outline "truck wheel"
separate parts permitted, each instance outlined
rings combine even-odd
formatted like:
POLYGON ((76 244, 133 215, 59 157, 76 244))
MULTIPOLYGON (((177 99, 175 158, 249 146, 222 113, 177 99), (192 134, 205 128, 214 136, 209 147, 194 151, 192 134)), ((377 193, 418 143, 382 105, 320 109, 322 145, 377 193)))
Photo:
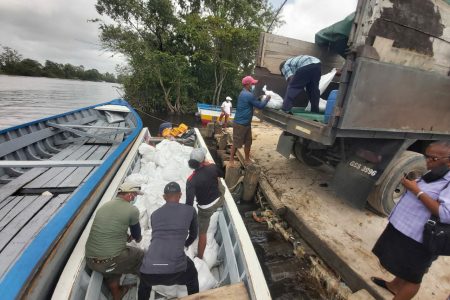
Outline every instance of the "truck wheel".
POLYGON ((395 163, 388 169, 384 172, 387 172, 385 177, 379 185, 375 186, 373 190, 369 195, 367 200, 371 207, 381 214, 387 216, 391 211, 400 198, 406 190, 400 182, 405 173, 415 172, 419 175, 425 174, 426 170, 425 160, 422 155, 418 153, 410 151, 405 151, 395 163))
POLYGON ((314 152, 315 151, 307 148, 308 144, 297 141, 294 145, 294 154, 297 159, 307 165, 313 167, 317 167, 322 165, 323 163, 312 156, 314 152))

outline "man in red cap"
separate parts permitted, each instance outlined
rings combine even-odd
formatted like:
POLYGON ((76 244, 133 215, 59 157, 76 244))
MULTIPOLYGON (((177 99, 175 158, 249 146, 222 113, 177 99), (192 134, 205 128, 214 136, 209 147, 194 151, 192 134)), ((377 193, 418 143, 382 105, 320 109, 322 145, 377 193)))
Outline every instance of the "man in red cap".
POLYGON ((234 156, 236 149, 241 148, 244 144, 245 163, 250 163, 250 151, 252 142, 251 123, 253 116, 253 109, 254 107, 262 109, 266 106, 270 99, 270 96, 267 96, 266 100, 262 102, 257 100, 254 94, 255 84, 259 81, 250 76, 245 76, 242 80, 243 89, 239 95, 233 125, 233 144, 231 148, 230 159, 230 165, 234 164, 234 156))

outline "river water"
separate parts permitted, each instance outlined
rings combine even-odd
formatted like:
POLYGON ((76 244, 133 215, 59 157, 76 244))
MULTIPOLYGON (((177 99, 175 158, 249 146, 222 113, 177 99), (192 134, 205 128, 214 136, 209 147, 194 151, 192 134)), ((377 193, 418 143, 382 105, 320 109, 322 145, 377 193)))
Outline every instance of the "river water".
MULTIPOLYGON (((120 98, 123 93, 122 86, 116 83, 95 82, 37 77, 14 76, 0 75, 0 129, 6 128, 31 121, 88 106, 109 101, 113 99, 120 98)), ((164 114, 152 115, 139 112, 145 126, 149 127, 152 134, 156 133, 159 124, 167 120, 176 124, 183 122, 190 126, 196 125, 194 115, 168 116, 164 114)))

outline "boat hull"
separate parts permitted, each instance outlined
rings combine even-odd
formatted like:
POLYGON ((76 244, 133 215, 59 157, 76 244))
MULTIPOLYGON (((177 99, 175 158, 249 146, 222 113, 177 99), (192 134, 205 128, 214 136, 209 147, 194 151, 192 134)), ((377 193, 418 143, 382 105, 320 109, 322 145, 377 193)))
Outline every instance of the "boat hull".
MULTIPOLYGON (((249 298, 254 299, 271 299, 267 284, 250 238, 234 201, 222 178, 220 182, 224 188, 225 203, 222 210, 219 214, 218 229, 216 236, 222 255, 218 260, 224 263, 218 267, 217 273, 219 277, 218 281, 225 285, 230 285, 241 282, 245 283, 249 298)), ((102 280, 101 275, 88 269, 85 262, 84 255, 85 245, 94 219, 91 218, 75 248, 62 274, 51 299, 69 299, 73 300, 90 299, 94 300, 108 298, 102 292, 94 291, 93 286, 99 286, 98 280, 102 280)), ((150 140, 148 131, 144 129, 137 139, 136 143, 131 150, 111 184, 99 203, 98 207, 111 200, 114 196, 120 183, 131 173, 132 165, 138 162, 138 147, 144 140, 150 140)), ((195 130, 197 136, 196 147, 207 147, 198 130, 195 130)), ((206 159, 213 161, 208 151, 206 159)), ((134 299, 132 295, 127 299, 134 299)), ((107 287, 102 290, 107 292, 107 287)))
MULTIPOLYGON (((203 126, 206 126, 208 123, 213 122, 218 122, 221 114, 221 107, 219 106, 208 104, 201 103, 197 103, 197 112, 200 117, 203 126)), ((234 119, 236 110, 234 109, 233 108, 231 114, 229 118, 229 122, 232 122, 234 119)), ((253 116, 252 121, 253 122, 261 121, 257 118, 258 117, 253 116)), ((224 122, 224 117, 223 120, 224 122)))
MULTIPOLYGON (((115 100, 104 104, 127 106, 130 111, 127 121, 134 128, 129 129, 121 142, 111 146, 100 165, 90 171, 78 187, 74 187, 73 191, 64 203, 44 224, 2 275, 0 279, 0 290, 2 290, 2 299, 48 299, 61 271, 65 264, 80 234, 85 226, 102 195, 126 156, 142 127, 142 122, 136 112, 124 101, 115 100)), ((53 128, 49 131, 45 126, 57 121, 56 126, 76 123, 76 115, 87 116, 89 111, 103 104, 93 106, 2 130, 0 134, 7 134, 18 130, 31 132, 33 128, 39 128, 48 132, 61 130, 53 128)), ((57 134, 66 136, 66 141, 75 140, 75 143, 97 143, 95 139, 88 136, 81 142, 66 132, 57 134)), ((15 193, 32 192, 39 192, 40 189, 22 188, 15 193)), ((83 171, 83 168, 71 168, 64 169, 70 171, 75 169, 74 173, 83 171)), ((102 146, 92 146, 92 153, 101 147, 106 147, 103 143, 102 146)), ((98 141, 104 142, 104 136, 98 135, 98 141)), ((56 187, 54 192, 64 190, 56 187)), ((11 182, 2 187, 7 189, 11 182)), ((44 144, 40 140, 34 144, 44 144)), ((59 180, 57 175, 52 181, 59 180)), ((95 120, 95 113, 91 119, 95 120)), ((50 137, 54 143, 56 139, 50 137)), ((115 128, 115 132, 121 131, 115 128)))

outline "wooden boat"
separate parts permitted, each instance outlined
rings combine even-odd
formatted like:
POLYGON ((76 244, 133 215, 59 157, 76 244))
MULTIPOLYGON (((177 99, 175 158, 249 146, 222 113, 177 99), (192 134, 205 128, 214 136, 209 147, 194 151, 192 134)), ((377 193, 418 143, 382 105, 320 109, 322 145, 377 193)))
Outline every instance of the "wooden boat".
MULTIPOLYGON (((203 126, 211 122, 218 122, 221 112, 221 106, 214 105, 210 104, 201 103, 197 103, 197 113, 200 117, 203 126)), ((233 108, 230 116, 229 119, 230 122, 234 120, 235 112, 236 114, 236 110, 237 109, 233 108)), ((253 116, 252 121, 260 121, 258 117, 253 116)))
POLYGON ((110 102, 80 109, 13 127, 0 131, 0 283, 1 299, 47 299, 79 236, 100 199, 142 128, 142 122, 136 112, 124 100, 114 100, 110 102))
MULTIPOLYGON (((203 125, 205 125, 209 123, 210 122, 218 122, 221 112, 221 106, 214 105, 210 104, 201 103, 197 103, 198 114, 200 115, 200 118, 203 125)), ((230 115, 229 119, 231 122, 234 118, 235 113, 236 109, 232 109, 231 115, 230 115)))
MULTIPOLYGON (((235 294, 237 299, 271 299, 267 284, 250 238, 234 201, 222 178, 221 182, 225 190, 225 204, 219 214, 218 228, 215 238, 219 245, 218 257, 219 265, 211 270, 223 289, 230 289, 234 291, 227 290, 227 296, 235 294)), ((101 274, 90 270, 86 265, 84 257, 85 246, 94 218, 90 219, 62 273, 58 283, 54 291, 52 299, 59 300, 67 299, 76 300, 87 299, 91 300, 104 299, 110 299, 111 297, 101 274)), ((99 204, 99 206, 113 198, 117 192, 118 187, 128 175, 139 171, 141 155, 139 154, 138 149, 142 142, 151 140, 158 141, 158 138, 150 138, 148 130, 144 128, 138 138, 99 204)), ((207 147, 198 130, 195 129, 197 139, 195 147, 207 147)), ((133 287, 123 299, 137 299, 137 288, 133 287)), ((205 291, 204 298, 216 293, 216 300, 221 288, 205 291)), ((200 299, 200 294, 192 295, 193 299, 200 299)), ((207 159, 213 161, 211 156, 208 152, 207 159)), ((159 295, 153 295, 151 298, 159 295)))

